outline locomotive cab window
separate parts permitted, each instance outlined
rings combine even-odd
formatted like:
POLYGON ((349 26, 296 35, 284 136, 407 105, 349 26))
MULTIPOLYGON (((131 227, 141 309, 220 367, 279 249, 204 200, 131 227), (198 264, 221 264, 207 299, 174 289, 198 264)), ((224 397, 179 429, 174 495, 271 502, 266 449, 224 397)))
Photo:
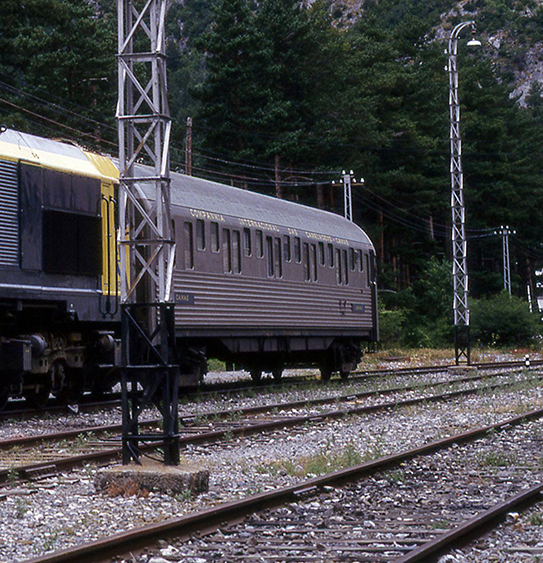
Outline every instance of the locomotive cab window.
POLYGON ((43 271, 51 273, 97 276, 102 273, 102 252, 101 221, 100 217, 86 215, 48 209, 44 209, 43 214, 43 271))
POLYGON ((332 243, 329 243, 328 246, 328 259, 329 267, 332 268, 334 267, 334 247, 332 243))

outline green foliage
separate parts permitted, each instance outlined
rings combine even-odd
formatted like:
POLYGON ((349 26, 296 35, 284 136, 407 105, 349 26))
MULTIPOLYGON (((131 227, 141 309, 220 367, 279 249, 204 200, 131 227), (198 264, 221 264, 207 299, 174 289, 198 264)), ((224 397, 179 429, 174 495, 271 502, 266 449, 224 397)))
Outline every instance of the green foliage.
POLYGON ((84 140, 101 135, 115 138, 114 120, 116 97, 116 21, 108 14, 97 15, 98 6, 78 0, 5 0, 2 4, 2 17, 0 21, 0 87, 11 108, 3 118, 5 124, 34 133, 50 135, 51 126, 59 134, 73 134, 74 129, 88 135, 84 140), (36 120, 35 114, 41 115, 46 119, 36 120), (23 108, 19 114, 12 108, 23 108))
POLYGON ((510 297, 505 291, 499 294, 486 299, 474 300, 471 304, 471 323, 472 337, 484 345, 501 346, 528 345, 541 332, 541 322, 538 315, 530 314, 527 303, 516 297, 510 297))
POLYGON ((388 310, 380 303, 379 310, 379 335, 380 345, 386 349, 398 344, 402 341, 402 337, 405 320, 408 313, 405 309, 388 310))
POLYGON ((450 262, 431 258, 426 264, 419 280, 414 283, 412 288, 395 294, 389 294, 382 300, 384 310, 380 314, 380 334, 385 336, 381 341, 383 345, 396 344, 414 347, 437 347, 449 345, 452 341, 453 322, 452 317, 452 267, 450 262))

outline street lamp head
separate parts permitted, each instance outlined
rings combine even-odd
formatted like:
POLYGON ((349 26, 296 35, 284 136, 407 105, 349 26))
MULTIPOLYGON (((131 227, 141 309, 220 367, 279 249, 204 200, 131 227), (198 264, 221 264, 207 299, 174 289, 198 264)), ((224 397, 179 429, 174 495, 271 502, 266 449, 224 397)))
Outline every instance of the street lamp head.
POLYGON ((481 41, 473 38, 471 40, 467 42, 467 46, 470 47, 481 47, 482 45, 481 41))

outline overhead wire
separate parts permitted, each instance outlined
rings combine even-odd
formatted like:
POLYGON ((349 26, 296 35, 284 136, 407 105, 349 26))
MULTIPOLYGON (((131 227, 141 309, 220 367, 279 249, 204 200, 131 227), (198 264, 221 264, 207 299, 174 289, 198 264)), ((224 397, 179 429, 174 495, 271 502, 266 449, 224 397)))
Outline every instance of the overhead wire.
MULTIPOLYGON (((355 199, 362 202, 369 208, 380 213, 390 221, 417 232, 442 238, 449 237, 450 227, 437 223, 430 227, 427 219, 396 205, 363 184, 362 189, 374 198, 371 202, 355 193, 355 199), (402 215, 395 213, 392 209, 400 211, 402 215), (377 200, 385 204, 380 205, 377 200)), ((109 146, 113 149, 117 148, 117 144, 93 133, 86 132, 26 108, 21 105, 0 96, 0 102, 46 124, 50 131, 55 132, 59 130, 68 131, 76 137, 83 137, 109 146)), ((33 100, 44 107, 52 108, 55 112, 88 122, 111 131, 116 130, 111 125, 73 111, 57 103, 50 102, 40 97, 8 84, 0 80, 0 88, 9 93, 33 100)), ((194 169, 222 180, 228 178, 247 186, 272 188, 276 182, 275 177, 261 176, 228 172, 193 165, 194 169)), ((229 160, 222 155, 209 151, 199 150, 194 153, 195 157, 233 167, 265 173, 276 173, 273 166, 255 162, 241 160, 235 161, 229 160)), ((310 177, 339 175, 339 171, 288 169, 289 174, 305 175, 309 178, 290 180, 282 177, 281 184, 284 188, 295 187, 308 187, 320 185, 331 185, 332 179, 319 180, 310 177)), ((468 229, 467 239, 487 238, 494 235, 492 227, 487 229, 468 229)), ((543 259, 543 252, 522 244, 518 237, 513 241, 517 247, 535 259, 543 259)), ((179 150, 185 150, 181 145, 173 142, 173 147, 179 150)), ((184 163, 174 163, 184 168, 184 163)))

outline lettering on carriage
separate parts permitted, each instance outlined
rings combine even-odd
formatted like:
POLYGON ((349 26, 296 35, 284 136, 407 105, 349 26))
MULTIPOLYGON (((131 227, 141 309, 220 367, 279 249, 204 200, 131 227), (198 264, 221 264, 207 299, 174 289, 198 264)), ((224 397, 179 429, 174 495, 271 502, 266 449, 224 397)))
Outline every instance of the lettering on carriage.
POLYGON ((205 211, 191 208, 190 211, 191 216, 196 218, 201 219, 219 222, 226 222, 226 220, 222 214, 210 212, 205 211))
POLYGON ((175 292, 174 296, 175 298, 175 304, 178 305, 193 305, 195 302, 195 298, 194 294, 190 293, 180 292, 175 292))
POLYGON ((239 218, 239 224, 245 227, 254 228, 270 231, 279 232, 280 230, 278 226, 263 222, 249 219, 239 218))
POLYGON ((305 234, 307 238, 320 241, 349 246, 349 242, 347 240, 332 236, 309 232, 306 231, 305 234))

